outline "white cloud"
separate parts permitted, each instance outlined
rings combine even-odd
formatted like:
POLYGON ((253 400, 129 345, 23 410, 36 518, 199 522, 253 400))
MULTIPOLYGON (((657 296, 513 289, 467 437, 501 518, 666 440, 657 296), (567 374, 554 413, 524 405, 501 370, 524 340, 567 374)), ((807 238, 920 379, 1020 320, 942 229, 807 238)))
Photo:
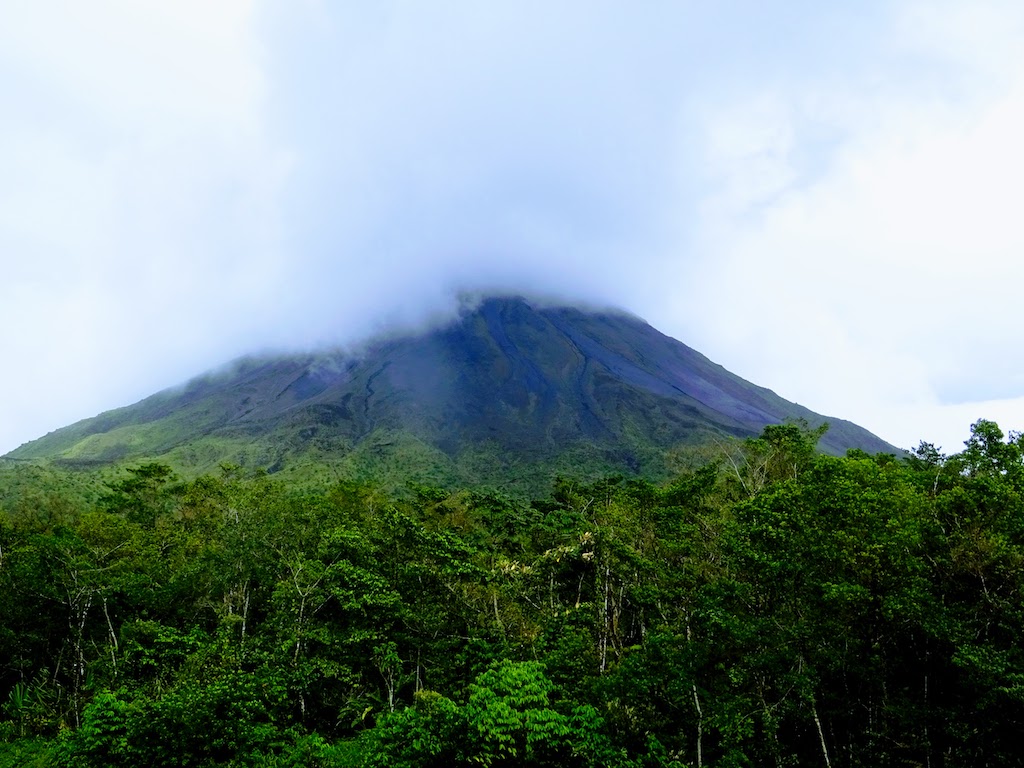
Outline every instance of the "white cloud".
POLYGON ((917 75, 878 92, 859 83, 795 83, 783 96, 757 94, 709 117, 709 175, 718 182, 715 195, 707 200, 703 246, 711 258, 702 279, 729 292, 730 302, 704 301, 699 311, 714 319, 715 341, 728 349, 723 362, 818 410, 855 419, 895 441, 899 408, 916 412, 920 439, 951 430, 948 420, 991 405, 988 401, 1024 391, 1024 374, 1012 353, 1024 327, 1017 309, 1019 286, 1024 283, 1024 232, 1019 212, 1024 174, 1024 62, 1017 25, 996 26, 988 8, 979 13, 989 27, 984 35, 949 34, 972 26, 962 6, 949 6, 947 18, 930 8, 930 30, 912 25, 913 37, 905 48, 938 60, 961 75, 946 89, 917 75), (803 178, 792 148, 808 146, 804 135, 837 118, 831 133, 841 137, 826 156, 826 171, 816 178, 803 178), (735 154, 729 156, 720 146, 723 135, 735 154), (964 409, 941 405, 975 400, 964 409))
POLYGON ((224 0, 214 3, 191 0, 167 3, 156 0, 96 0, 87 4, 64 0, 41 0, 6 9, 0 40, 1 55, 16 77, 28 79, 37 100, 59 101, 65 129, 73 125, 83 139, 149 141, 215 130, 230 138, 249 131, 251 114, 262 94, 256 47, 248 29, 253 4, 245 0, 224 0))
POLYGON ((625 11, 610 3, 510 4, 380 2, 362 6, 322 3, 37 0, 6 10, 0 33, 0 97, 10 106, 0 127, 0 241, 6 280, 0 283, 0 323, 23 330, 0 349, 19 371, 0 379, 0 398, 20 405, 0 430, 0 452, 43 431, 142 396, 237 354, 265 347, 348 340, 393 319, 408 323, 445 306, 458 288, 530 291, 618 303, 739 373, 818 410, 858 421, 902 445, 925 439, 963 415, 957 401, 1010 402, 1024 391, 1024 373, 1011 353, 1022 329, 1015 312, 1023 236, 1014 222, 1024 170, 1024 14, 1011 2, 864 2, 848 8, 815 3, 659 4, 625 11))
POLYGON ((193 373, 193 366, 217 364, 233 348, 281 271, 275 197, 288 168, 285 155, 270 144, 264 132, 265 92, 249 2, 41 2, 6 7, 0 33, 0 92, 8 106, 0 131, 0 238, 6 279, 0 287, 0 323, 17 331, 17 372, 2 378, 3 400, 18 404, 2 427, 2 449, 102 409, 135 399, 193 373))

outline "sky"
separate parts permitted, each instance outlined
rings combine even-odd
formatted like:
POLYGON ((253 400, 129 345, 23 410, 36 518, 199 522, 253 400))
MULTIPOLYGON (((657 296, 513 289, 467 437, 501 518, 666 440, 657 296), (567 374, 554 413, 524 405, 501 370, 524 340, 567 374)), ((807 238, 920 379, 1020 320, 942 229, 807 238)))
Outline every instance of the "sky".
POLYGON ((140 399, 244 354, 355 343, 366 335, 450 315, 461 291, 525 294, 625 308, 743 377, 821 413, 857 422, 900 448, 928 441, 956 453, 979 417, 996 420, 1005 431, 1024 429, 1024 212, 1024 3, 996 0, 836 3, 746 0, 621 3, 601 0, 545 2, 253 0, 0 0, 0 454, 67 424, 140 399))

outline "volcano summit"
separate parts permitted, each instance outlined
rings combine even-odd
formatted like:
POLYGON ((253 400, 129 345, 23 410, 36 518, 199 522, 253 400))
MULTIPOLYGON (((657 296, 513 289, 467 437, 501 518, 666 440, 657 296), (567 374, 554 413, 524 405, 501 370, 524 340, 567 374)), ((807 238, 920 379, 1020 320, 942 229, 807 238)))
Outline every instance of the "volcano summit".
POLYGON ((359 354, 326 353, 242 359, 220 372, 200 376, 185 385, 55 431, 12 452, 8 457, 90 465, 126 460, 161 459, 184 469, 205 470, 226 462, 278 472, 331 471, 338 476, 440 483, 548 483, 552 475, 610 472, 659 476, 666 471, 666 453, 673 448, 758 435, 765 425, 802 418, 812 425, 830 423, 820 448, 836 454, 855 447, 870 452, 894 452, 893 446, 850 422, 822 416, 744 380, 635 317, 620 312, 534 305, 523 298, 488 298, 442 328, 368 344, 359 354))

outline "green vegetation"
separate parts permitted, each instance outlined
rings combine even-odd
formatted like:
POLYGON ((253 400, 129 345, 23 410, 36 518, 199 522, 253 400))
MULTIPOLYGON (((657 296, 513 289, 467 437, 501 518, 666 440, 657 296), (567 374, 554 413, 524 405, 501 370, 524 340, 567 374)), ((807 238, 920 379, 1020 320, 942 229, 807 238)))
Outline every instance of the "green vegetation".
POLYGON ((926 443, 906 458, 853 451, 840 458, 815 451, 821 432, 792 424, 767 427, 759 437, 673 457, 678 472, 665 483, 616 476, 584 481, 561 477, 543 500, 525 502, 500 490, 443 488, 414 473, 405 487, 331 479, 318 485, 230 465, 197 477, 182 476, 163 463, 141 463, 104 475, 9 460, 0 464, 0 739, 0 766, 591 766, 1003 766, 1024 764, 1024 645, 1024 438, 979 420, 963 452, 946 457, 926 443))

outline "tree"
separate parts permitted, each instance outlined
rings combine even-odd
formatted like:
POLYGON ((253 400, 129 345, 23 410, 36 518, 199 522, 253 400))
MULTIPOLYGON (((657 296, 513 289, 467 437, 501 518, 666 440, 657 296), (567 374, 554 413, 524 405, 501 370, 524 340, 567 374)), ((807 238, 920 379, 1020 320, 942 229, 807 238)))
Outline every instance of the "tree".
POLYGON ((752 497, 769 484, 795 478, 811 464, 817 452, 816 445, 828 430, 827 422, 813 429, 805 420, 765 426, 760 437, 747 439, 738 453, 727 453, 726 460, 745 497, 752 497))
POLYGON ((383 716, 369 741, 367 765, 409 768, 470 764, 496 768, 519 766, 615 766, 621 761, 601 731, 603 724, 595 709, 586 705, 558 706, 553 699, 555 690, 540 663, 503 660, 492 665, 470 684, 468 701, 463 707, 436 692, 424 691, 417 694, 414 707, 383 716))

